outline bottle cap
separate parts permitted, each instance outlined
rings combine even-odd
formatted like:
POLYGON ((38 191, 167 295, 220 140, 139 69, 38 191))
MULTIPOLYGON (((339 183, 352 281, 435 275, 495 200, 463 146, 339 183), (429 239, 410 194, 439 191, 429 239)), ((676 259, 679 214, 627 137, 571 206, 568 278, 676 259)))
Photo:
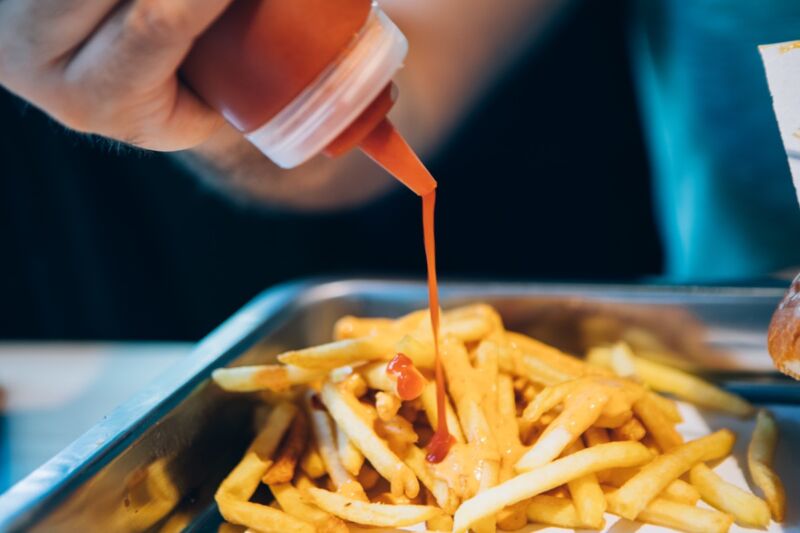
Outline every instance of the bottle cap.
POLYGON ((261 150, 265 155, 282 168, 293 168, 308 160, 319 153, 343 132, 372 102, 388 84, 394 75, 401 67, 408 50, 407 40, 400 30, 377 5, 373 4, 372 10, 363 28, 339 57, 289 104, 267 123, 246 135, 247 139, 261 150))

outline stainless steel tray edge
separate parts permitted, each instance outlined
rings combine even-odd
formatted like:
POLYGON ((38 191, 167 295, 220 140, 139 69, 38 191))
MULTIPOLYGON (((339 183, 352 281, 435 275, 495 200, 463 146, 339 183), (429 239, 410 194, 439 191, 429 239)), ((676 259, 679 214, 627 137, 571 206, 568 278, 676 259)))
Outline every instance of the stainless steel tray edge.
MULTIPOLYGON (((102 421, 41 467, 0 496, 0 531, 23 530, 37 521, 37 515, 55 504, 99 470, 158 421, 208 378, 212 370, 234 360, 258 338, 262 337, 286 319, 287 311, 313 301, 360 293, 374 293, 404 302, 424 302, 425 290, 419 282, 376 280, 335 280, 313 279, 292 282, 264 291, 200 342, 192 354, 159 378, 129 401, 114 410, 102 421)), ((657 286, 552 284, 530 283, 485 283, 447 283, 442 288, 443 300, 478 299, 485 297, 511 297, 523 295, 574 297, 632 302, 653 300, 654 296, 666 304, 681 302, 691 295, 710 301, 722 301, 732 296, 776 303, 784 291, 772 288, 745 288, 657 286)))
POLYGON ((176 405, 195 387, 210 376, 211 371, 238 356, 237 345, 248 346, 248 338, 261 335, 280 319, 278 312, 291 304, 314 283, 309 280, 288 283, 263 292, 205 337, 188 357, 172 367, 135 396, 113 410, 99 422, 62 451, 0 496, 0 531, 24 529, 43 507, 53 503, 53 498, 69 491, 104 465, 106 461, 135 440, 165 413, 176 405))

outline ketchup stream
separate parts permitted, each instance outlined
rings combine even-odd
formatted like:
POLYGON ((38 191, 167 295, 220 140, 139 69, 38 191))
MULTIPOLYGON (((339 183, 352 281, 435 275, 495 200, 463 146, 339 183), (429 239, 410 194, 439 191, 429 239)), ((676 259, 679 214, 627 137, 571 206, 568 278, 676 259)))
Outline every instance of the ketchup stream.
POLYGON ((434 217, 437 183, 402 136, 397 131, 388 119, 384 119, 376 127, 360 144, 362 151, 414 192, 422 198, 424 244, 427 266, 428 296, 435 355, 435 370, 437 397, 437 427, 427 449, 427 461, 435 463, 442 462, 455 440, 448 431, 445 404, 445 390, 444 375, 439 352, 439 332, 440 312, 436 271, 434 217))

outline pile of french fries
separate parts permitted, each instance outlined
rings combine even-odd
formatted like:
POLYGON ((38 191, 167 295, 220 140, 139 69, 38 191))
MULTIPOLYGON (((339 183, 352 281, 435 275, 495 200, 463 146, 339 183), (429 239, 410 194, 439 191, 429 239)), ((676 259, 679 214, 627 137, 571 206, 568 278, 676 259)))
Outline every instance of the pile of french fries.
POLYGON ((242 460, 221 484, 215 497, 224 520, 255 532, 345 532, 349 524, 401 528, 425 522, 427 530, 482 533, 518 529, 532 522, 569 528, 604 529, 605 513, 685 531, 724 532, 734 523, 761 528, 784 517, 785 494, 772 465, 777 436, 776 422, 768 412, 760 410, 748 454, 749 471, 764 499, 723 480, 712 468, 730 454, 736 436, 724 429, 689 442, 675 429, 682 417, 672 397, 742 417, 756 413, 748 402, 692 375, 636 356, 624 343, 593 348, 583 361, 529 337, 505 330, 499 314, 490 306, 478 304, 450 310, 442 314, 440 349, 447 385, 446 418, 455 442, 446 458, 436 465, 427 461, 425 447, 437 423, 433 338, 427 311, 418 311, 394 320, 345 317, 336 322, 334 342, 278 355, 279 364, 217 369, 212 379, 226 391, 257 393, 270 409, 242 460), (407 355, 424 381, 413 399, 400 399, 397 379, 387 371, 387 364, 398 352, 407 355), (253 495, 263 482, 275 498, 271 504, 253 502, 253 495))

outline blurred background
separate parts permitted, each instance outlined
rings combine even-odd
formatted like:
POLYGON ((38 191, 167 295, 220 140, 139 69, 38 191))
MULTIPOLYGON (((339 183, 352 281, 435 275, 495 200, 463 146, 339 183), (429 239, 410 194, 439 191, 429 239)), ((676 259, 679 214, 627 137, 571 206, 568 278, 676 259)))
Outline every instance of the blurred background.
MULTIPOLYGON (((389 275, 421 277, 424 273, 419 200, 401 188, 361 208, 330 214, 295 214, 235 203, 204 185, 167 155, 141 152, 69 132, 33 108, 5 92, 0 95, 0 161, 0 238, 1 337, 53 339, 199 339, 258 292, 282 281, 305 276, 389 275)), ((627 2, 615 0, 608 2, 583 2, 565 14, 545 37, 530 48, 488 92, 429 165, 442 186, 438 210, 439 266, 443 278, 631 280, 661 272, 661 249, 652 214, 649 171, 631 80, 626 37, 627 2), (486 181, 499 185, 487 191, 486 181)))

